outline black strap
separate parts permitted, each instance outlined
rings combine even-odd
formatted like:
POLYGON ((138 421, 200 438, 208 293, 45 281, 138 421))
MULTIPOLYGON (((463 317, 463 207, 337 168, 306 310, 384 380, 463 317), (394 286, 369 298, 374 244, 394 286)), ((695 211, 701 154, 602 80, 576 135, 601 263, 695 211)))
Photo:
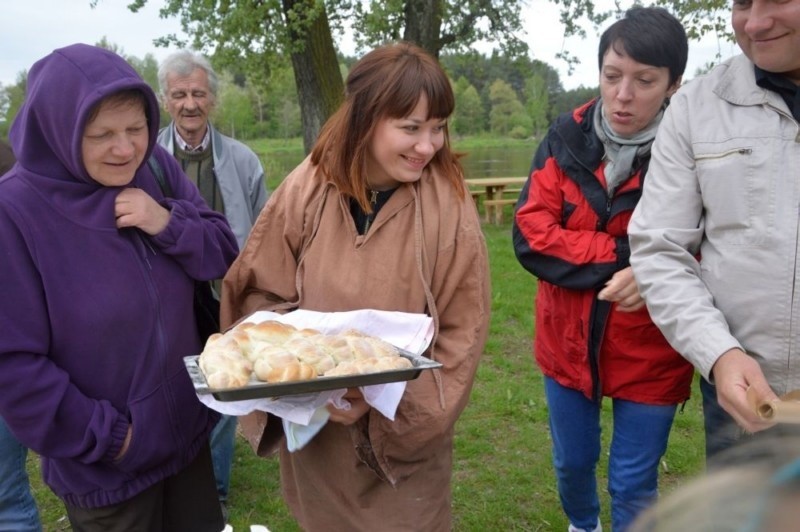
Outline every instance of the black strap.
POLYGON ((151 154, 148 160, 148 165, 155 177, 163 194, 167 197, 174 197, 172 189, 169 183, 166 179, 162 168, 155 156, 151 154))

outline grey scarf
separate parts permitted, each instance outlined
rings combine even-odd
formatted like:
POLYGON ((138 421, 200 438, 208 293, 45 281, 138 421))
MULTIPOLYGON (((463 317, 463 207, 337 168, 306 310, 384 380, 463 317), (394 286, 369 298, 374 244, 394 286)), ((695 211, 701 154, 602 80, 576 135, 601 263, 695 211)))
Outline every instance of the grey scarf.
POLYGON ((602 100, 598 100, 593 119, 595 131, 605 148, 605 155, 606 163, 604 172, 606 180, 608 196, 612 196, 617 187, 630 177, 635 157, 646 157, 649 153, 659 124, 663 115, 664 109, 662 108, 649 125, 629 138, 621 137, 614 131, 604 115, 603 110, 602 100))

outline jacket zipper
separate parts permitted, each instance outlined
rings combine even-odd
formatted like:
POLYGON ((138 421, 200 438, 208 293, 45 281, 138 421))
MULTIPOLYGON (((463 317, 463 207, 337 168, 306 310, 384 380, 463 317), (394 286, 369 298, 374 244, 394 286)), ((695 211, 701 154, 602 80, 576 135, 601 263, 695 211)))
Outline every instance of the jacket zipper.
POLYGON ((738 148, 719 153, 707 154, 695 156, 695 161, 706 160, 720 159, 732 155, 749 155, 753 152, 751 148, 738 148))

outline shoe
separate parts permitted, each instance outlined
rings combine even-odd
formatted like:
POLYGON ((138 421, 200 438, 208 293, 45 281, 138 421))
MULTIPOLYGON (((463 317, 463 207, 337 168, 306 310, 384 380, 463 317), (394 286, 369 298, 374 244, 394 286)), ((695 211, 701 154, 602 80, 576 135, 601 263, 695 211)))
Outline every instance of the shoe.
POLYGON ((225 501, 220 501, 221 512, 223 517, 223 522, 228 523, 228 510, 225 501))
POLYGON ((599 520, 598 521, 597 526, 594 528, 590 530, 575 527, 575 526, 570 523, 569 527, 568 528, 568 532, 602 532, 602 526, 599 520))

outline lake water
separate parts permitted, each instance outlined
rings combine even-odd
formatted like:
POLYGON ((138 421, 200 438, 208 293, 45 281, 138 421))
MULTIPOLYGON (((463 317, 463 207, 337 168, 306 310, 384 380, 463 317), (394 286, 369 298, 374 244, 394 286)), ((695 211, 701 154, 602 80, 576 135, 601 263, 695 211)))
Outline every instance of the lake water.
POLYGON ((537 146, 532 142, 530 147, 500 148, 496 147, 486 148, 479 148, 464 151, 468 154, 461 159, 467 178, 496 177, 522 177, 527 176, 531 165, 532 158, 537 146))
MULTIPOLYGON (((456 145, 455 150, 466 154, 461 160, 467 178, 491 177, 526 176, 530 168, 533 155, 538 146, 532 141, 530 147, 498 148, 500 147, 480 148, 469 150, 460 150, 456 145)), ((279 181, 293 169, 304 157, 302 150, 292 151, 269 154, 269 160, 265 162, 267 175, 271 186, 275 180, 279 181)))

